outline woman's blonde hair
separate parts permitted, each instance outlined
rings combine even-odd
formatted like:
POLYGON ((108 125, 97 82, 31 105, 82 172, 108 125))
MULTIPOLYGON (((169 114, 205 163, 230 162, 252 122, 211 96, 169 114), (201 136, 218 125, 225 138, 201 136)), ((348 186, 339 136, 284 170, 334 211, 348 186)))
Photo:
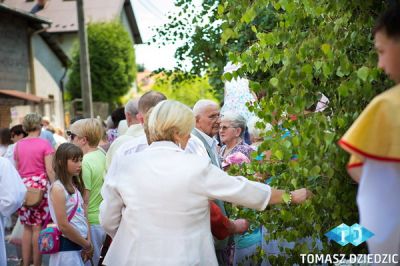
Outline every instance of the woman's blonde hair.
POLYGON ((164 100, 156 105, 151 111, 149 116, 147 125, 148 127, 148 137, 149 143, 157 141, 175 141, 175 135, 184 136, 189 135, 194 127, 195 121, 193 113, 191 109, 185 105, 177 101, 171 100, 164 100))
POLYGON ((39 114, 35 113, 28 113, 24 118, 22 124, 24 131, 28 133, 31 132, 42 129, 41 128, 42 118, 39 114))
POLYGON ((98 119, 92 118, 89 118, 85 119, 81 119, 73 123, 70 128, 70 131, 79 137, 86 137, 87 140, 90 147, 96 147, 99 143, 103 135, 103 131, 104 131, 103 127, 101 123, 98 119))

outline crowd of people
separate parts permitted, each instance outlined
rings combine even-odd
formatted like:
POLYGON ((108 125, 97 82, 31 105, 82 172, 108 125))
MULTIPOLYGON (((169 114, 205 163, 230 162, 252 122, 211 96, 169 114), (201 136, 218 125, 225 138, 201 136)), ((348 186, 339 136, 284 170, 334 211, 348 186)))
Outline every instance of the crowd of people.
MULTIPOLYGON (((169 100, 160 92, 150 90, 137 99, 130 100, 125 106, 114 111, 108 125, 96 118, 82 118, 73 122, 63 137, 59 130, 53 132, 48 120, 35 113, 27 114, 20 125, 0 130, 0 265, 7 263, 4 247, 4 219, 17 211, 19 221, 22 225, 22 265, 41 265, 42 243, 40 239, 44 229, 50 220, 60 233, 60 247, 50 254, 50 265, 252 265, 251 257, 260 247, 267 253, 272 252, 265 243, 268 234, 262 226, 248 234, 249 223, 244 219, 231 220, 225 208, 226 203, 231 203, 260 211, 273 204, 301 204, 313 195, 306 187, 291 191, 273 188, 264 183, 252 181, 242 176, 231 176, 226 172, 232 164, 248 163, 253 160, 268 164, 270 152, 253 155, 262 140, 262 132, 256 127, 257 119, 226 106, 221 113, 218 103, 202 98, 191 108, 177 101, 169 100)), ((358 200, 362 225, 373 231, 376 237, 369 240, 368 245, 371 253, 399 253, 400 241, 400 220, 392 215, 399 212, 400 180, 398 135, 387 135, 385 145, 371 145, 382 132, 382 125, 396 133, 398 119, 386 125, 380 119, 399 110, 400 88, 396 86, 374 99, 341 140, 340 145, 353 156, 349 172, 360 185, 358 200), (388 205, 380 209, 382 200, 388 205), (371 121, 381 126, 371 127, 371 121)), ((394 20, 400 26, 400 12, 396 8, 382 16, 375 29, 375 43, 379 56, 379 65, 396 83, 400 84, 400 32, 398 27, 393 27, 394 20)), ((261 265, 269 265, 266 258, 261 265)), ((225 106, 231 102, 226 97, 225 106)), ((255 99, 248 95, 245 99, 255 99)), ((270 130, 272 125, 262 130, 270 130)))
MULTIPOLYGON (((36 113, 26 114, 21 125, 12 128, 8 143, 4 153, 11 153, 7 160, 17 172, 7 172, 4 177, 21 180, 23 190, 37 189, 43 192, 38 202, 28 206, 25 201, 18 210, 18 218, 23 227, 22 244, 22 265, 41 265, 40 232, 50 219, 63 234, 60 251, 50 255, 49 265, 80 265, 89 264, 121 265, 161 263, 186 265, 197 264, 208 265, 231 264, 231 244, 228 240, 230 235, 244 233, 248 228, 248 223, 245 219, 230 220, 225 212, 224 201, 262 210, 269 204, 282 203, 285 191, 273 189, 267 185, 250 181, 243 177, 231 177, 221 169, 229 156, 238 153, 250 160, 253 148, 244 142, 243 137, 246 127, 246 121, 241 115, 230 112, 220 116, 219 105, 211 100, 199 100, 192 109, 181 103, 167 99, 163 94, 151 90, 139 98, 129 101, 123 109, 128 128, 121 134, 117 125, 107 130, 100 120, 92 118, 79 119, 71 124, 66 134, 68 142, 54 146, 49 134, 44 134, 44 119, 36 113), (106 242, 106 234, 112 241, 104 261, 99 257, 106 242), (215 135, 220 135, 223 146, 216 141, 215 135), (123 249, 133 256, 120 256, 123 249)), ((294 204, 301 203, 311 195, 305 188, 290 192, 291 199, 294 204)))

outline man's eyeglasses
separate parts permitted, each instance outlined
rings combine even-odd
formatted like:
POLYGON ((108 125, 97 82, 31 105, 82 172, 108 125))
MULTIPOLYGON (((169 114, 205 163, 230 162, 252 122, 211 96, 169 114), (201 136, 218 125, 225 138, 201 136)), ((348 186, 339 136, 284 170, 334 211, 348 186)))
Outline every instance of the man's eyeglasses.
POLYGON ((67 136, 69 137, 72 142, 77 135, 73 133, 70 131, 66 131, 67 136))
POLYGON ((216 119, 220 118, 220 114, 215 114, 207 117, 211 120, 218 120, 216 119))

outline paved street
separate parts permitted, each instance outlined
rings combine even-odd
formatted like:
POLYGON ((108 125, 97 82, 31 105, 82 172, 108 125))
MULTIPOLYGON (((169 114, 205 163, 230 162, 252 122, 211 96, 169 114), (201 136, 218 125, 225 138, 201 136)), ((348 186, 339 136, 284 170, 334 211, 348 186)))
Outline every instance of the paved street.
POLYGON ((13 266, 15 265, 19 265, 19 259, 17 255, 17 250, 16 246, 13 245, 6 242, 7 261, 7 265, 13 266))
MULTIPOLYGON (((7 262, 7 266, 18 266, 20 262, 20 256, 21 256, 20 252, 15 245, 11 244, 9 244, 6 240, 6 246, 7 262)), ((48 265, 49 260, 49 256, 48 255, 44 255, 42 258, 42 265, 44 266, 48 265)), ((6 236, 7 235, 11 232, 6 232, 6 236)))

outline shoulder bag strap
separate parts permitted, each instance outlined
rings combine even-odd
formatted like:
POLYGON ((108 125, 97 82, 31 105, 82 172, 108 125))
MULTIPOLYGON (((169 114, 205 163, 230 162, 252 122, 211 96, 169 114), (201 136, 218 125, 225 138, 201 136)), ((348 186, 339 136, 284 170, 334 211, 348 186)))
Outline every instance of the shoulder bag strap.
POLYGON ((51 218, 50 211, 49 212, 46 218, 46 219, 43 224, 42 227, 44 230, 46 228, 49 223, 51 218))
MULTIPOLYGON (((76 212, 79 204, 79 198, 78 194, 75 189, 76 199, 76 203, 72 211, 68 217, 68 221, 69 223, 71 219, 72 219, 76 212)), ((42 226, 42 228, 46 228, 49 223, 51 219, 51 217, 50 212, 49 212, 42 226)))
POLYGON ((68 217, 68 221, 69 223, 75 214, 77 210, 79 203, 79 196, 77 191, 76 190, 75 188, 76 199, 76 203, 73 210, 72 211, 68 217))

